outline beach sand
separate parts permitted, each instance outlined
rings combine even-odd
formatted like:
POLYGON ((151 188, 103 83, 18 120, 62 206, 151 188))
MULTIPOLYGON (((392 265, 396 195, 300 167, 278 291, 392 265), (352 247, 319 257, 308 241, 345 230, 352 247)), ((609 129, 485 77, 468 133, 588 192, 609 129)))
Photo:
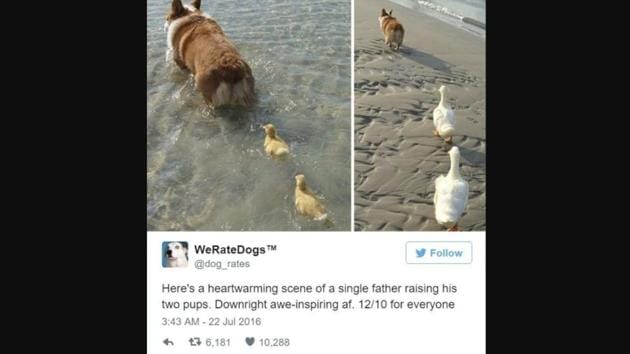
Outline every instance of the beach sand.
POLYGON ((424 231, 446 230, 435 221, 433 201, 435 179, 449 170, 449 145, 433 135, 432 113, 439 101, 438 87, 443 84, 448 87, 449 101, 456 114, 456 131, 453 142, 461 151, 461 174, 470 184, 468 205, 458 225, 462 231, 485 230, 486 150, 485 103, 485 40, 426 15, 386 1, 356 0, 355 6, 355 231, 387 230, 424 231), (405 29, 404 41, 399 54, 385 47, 377 18, 382 7, 393 10, 393 16, 399 19, 405 29))

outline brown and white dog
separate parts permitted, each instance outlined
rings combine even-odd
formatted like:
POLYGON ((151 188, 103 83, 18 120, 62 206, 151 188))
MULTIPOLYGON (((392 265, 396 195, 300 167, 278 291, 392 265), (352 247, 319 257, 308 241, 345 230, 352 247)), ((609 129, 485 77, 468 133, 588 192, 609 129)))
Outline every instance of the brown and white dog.
POLYGON ((189 70, 193 74, 196 86, 201 92, 207 103, 215 107, 226 105, 236 105, 249 106, 255 102, 254 79, 250 67, 240 55, 235 46, 229 41, 216 21, 200 10, 200 0, 195 0, 189 5, 183 5, 181 0, 172 0, 170 13, 166 16, 167 39, 169 51, 177 65, 184 70, 189 70))
POLYGON ((403 41, 404 33, 404 29, 401 23, 395 18, 391 16, 393 9, 388 12, 383 8, 379 17, 379 21, 380 27, 384 35, 385 40, 385 44, 389 47, 398 51, 403 41))
POLYGON ((179 242, 170 242, 167 246, 165 256, 167 260, 166 267, 187 267, 188 263, 188 250, 186 244, 179 242))

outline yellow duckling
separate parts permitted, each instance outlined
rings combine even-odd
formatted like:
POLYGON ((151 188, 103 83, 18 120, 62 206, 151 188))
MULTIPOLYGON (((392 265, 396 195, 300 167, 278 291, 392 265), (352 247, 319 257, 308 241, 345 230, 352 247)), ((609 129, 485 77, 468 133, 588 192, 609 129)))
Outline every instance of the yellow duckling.
POLYGON ((330 227, 334 224, 328 219, 328 216, 324 207, 306 184, 304 174, 299 174, 295 176, 296 181, 295 196, 295 203, 298 214, 305 216, 318 221, 325 220, 326 226, 330 227))
POLYGON ((265 131, 266 135, 264 143, 265 152, 273 158, 286 158, 289 154, 289 148, 285 141, 277 135, 275 127, 271 124, 267 124, 262 127, 265 131))

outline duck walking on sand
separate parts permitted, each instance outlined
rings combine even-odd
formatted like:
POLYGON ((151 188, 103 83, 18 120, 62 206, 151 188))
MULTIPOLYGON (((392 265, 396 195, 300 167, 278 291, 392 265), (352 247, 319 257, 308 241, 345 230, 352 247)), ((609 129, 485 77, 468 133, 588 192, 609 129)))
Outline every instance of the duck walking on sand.
POLYGON ((452 140, 455 129, 455 113, 447 102, 445 92, 446 88, 443 84, 439 89, 441 97, 440 102, 433 112, 433 120, 435 128, 433 134, 444 139, 447 144, 452 144, 452 140))
POLYGON ((277 135, 275 127, 271 124, 267 124, 262 127, 265 131, 266 135, 264 142, 264 147, 267 154, 273 158, 281 159, 286 158, 289 154, 289 148, 285 141, 277 135))
POLYGON ((469 186, 467 181, 462 178, 459 171, 460 153, 458 147, 454 146, 449 151, 451 165, 447 176, 441 175, 435 180, 435 191, 434 198, 435 216, 438 223, 443 226, 447 227, 448 231, 459 231, 457 224, 465 209, 468 199, 469 186))
POLYGON ((329 219, 325 208, 306 184, 304 174, 299 174, 295 176, 296 183, 295 192, 295 204, 298 214, 319 221, 324 220, 327 226, 332 226, 332 223, 329 219))

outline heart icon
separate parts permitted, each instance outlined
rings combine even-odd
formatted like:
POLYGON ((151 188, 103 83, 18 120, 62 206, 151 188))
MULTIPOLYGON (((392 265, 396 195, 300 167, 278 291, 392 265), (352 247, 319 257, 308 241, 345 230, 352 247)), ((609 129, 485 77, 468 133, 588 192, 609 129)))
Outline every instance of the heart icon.
POLYGON ((253 337, 246 337, 245 339, 246 343, 250 346, 254 344, 255 338, 253 337))

